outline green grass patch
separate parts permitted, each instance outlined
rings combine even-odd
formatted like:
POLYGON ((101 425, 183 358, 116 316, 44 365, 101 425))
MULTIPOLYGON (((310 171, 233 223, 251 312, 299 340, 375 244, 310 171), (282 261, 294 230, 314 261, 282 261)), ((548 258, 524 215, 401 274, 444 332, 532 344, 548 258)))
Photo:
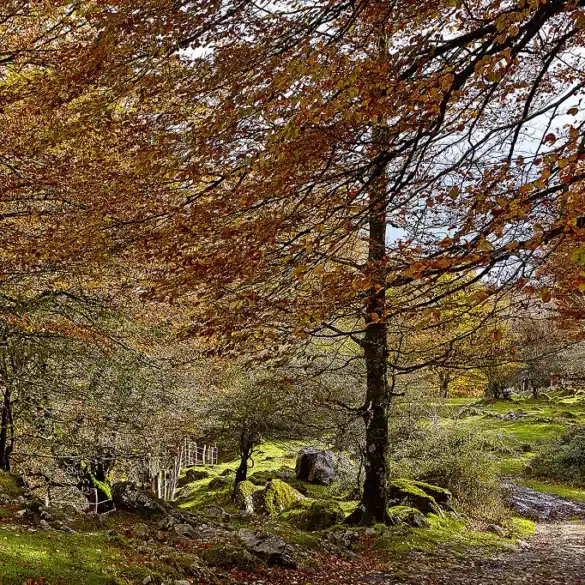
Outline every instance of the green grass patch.
POLYGON ((517 481, 519 484, 537 491, 565 498, 571 500, 582 502, 585 502, 585 489, 556 483, 526 479, 517 481))
POLYGON ((0 584, 5 585, 21 585, 27 579, 46 579, 42 582, 72 585, 112 585, 118 576, 114 573, 118 570, 121 579, 126 569, 138 577, 147 573, 138 571, 131 567, 126 567, 126 560, 120 550, 107 542, 108 537, 94 534, 64 534, 53 532, 24 532, 0 529, 0 584))

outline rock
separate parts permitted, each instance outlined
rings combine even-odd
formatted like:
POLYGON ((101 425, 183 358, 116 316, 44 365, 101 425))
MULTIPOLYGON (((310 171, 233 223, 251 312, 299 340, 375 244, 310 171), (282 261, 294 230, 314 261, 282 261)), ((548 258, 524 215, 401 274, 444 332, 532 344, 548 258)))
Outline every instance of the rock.
POLYGON ((256 512, 262 513, 271 516, 277 515, 305 498, 303 495, 282 480, 274 479, 269 482, 264 489, 256 491, 252 494, 253 507, 256 512))
POLYGON ((149 575, 142 580, 142 585, 147 585, 151 583, 152 583, 153 580, 151 576, 149 575))
POLYGON ((192 585, 189 581, 183 580, 175 580, 174 583, 174 585, 192 585))
POLYGON ((224 476, 235 475, 236 471, 230 468, 227 468, 221 472, 220 475, 220 476, 224 476))
POLYGON ((219 476, 214 478, 209 482, 208 487, 209 490, 215 490, 222 489, 232 484, 230 478, 223 476, 219 476))
POLYGON ((360 536, 357 532, 350 530, 339 529, 328 532, 326 537, 329 542, 338 547, 346 549, 351 549, 355 544, 359 542, 360 536))
POLYGON ((147 519, 162 518, 157 529, 170 529, 171 525, 179 523, 188 524, 194 526, 199 523, 196 517, 190 514, 186 513, 180 511, 170 504, 161 500, 151 493, 140 488, 135 484, 131 482, 121 482, 113 485, 112 490, 112 499, 115 504, 117 509, 125 510, 147 519), (163 528, 161 522, 167 526, 163 528))
POLYGON ((343 522, 345 515, 339 504, 334 501, 318 500, 313 502, 303 501, 299 502, 296 506, 284 512, 281 516, 282 519, 295 525, 302 530, 313 531, 317 531, 324 530, 330 527, 343 522))
POLYGON ((528 542, 521 540, 517 540, 517 546, 522 550, 526 550, 531 548, 531 546, 528 542))
POLYGON ((146 518, 150 518, 163 515, 167 515, 170 506, 152 494, 140 488, 134 483, 126 481, 114 484, 112 488, 112 499, 118 509, 125 510, 146 518))
POLYGON ((291 554, 291 547, 280 537, 269 532, 255 531, 248 529, 240 529, 236 534, 248 551, 263 560, 270 566, 279 566, 285 568, 295 569, 297 565, 291 554))
POLYGON ((214 582, 213 572, 208 568, 202 565, 202 563, 197 559, 192 562, 187 571, 188 575, 195 578, 199 582, 209 584, 214 582))
POLYGON ((191 468, 186 470, 185 476, 181 479, 180 484, 181 485, 188 483, 201 480, 210 477, 210 472, 206 470, 194 468, 191 468))
POLYGON ((139 523, 132 526, 131 531, 132 536, 137 539, 142 540, 147 540, 150 536, 150 531, 149 526, 143 523, 139 523))
POLYGON ((388 493, 389 502, 395 505, 404 506, 417 509, 424 514, 434 513, 443 517, 445 515, 436 499, 431 493, 437 495, 446 507, 450 507, 449 501, 451 496, 450 492, 442 488, 414 480, 397 479, 390 482, 388 493))
POLYGON ((496 524, 491 524, 486 527, 486 531, 497 535, 498 537, 503 538, 506 536, 506 532, 504 528, 496 524))
POLYGON ((330 485, 334 480, 336 475, 335 466, 335 458, 332 452, 328 450, 321 450, 311 447, 305 447, 299 451, 297 458, 295 469, 296 478, 302 481, 322 485, 330 485))
POLYGON ((237 508, 242 510, 249 514, 254 513, 254 504, 253 497, 258 488, 254 484, 249 481, 242 481, 237 484, 234 495, 234 503, 237 508))
POLYGON ((1 471, 0 472, 0 494, 13 499, 16 498, 24 498, 25 495, 29 495, 23 478, 17 474, 1 471))
POLYGON ((422 512, 418 509, 406 506, 395 506, 388 508, 389 524, 395 526, 407 526, 421 528, 427 528, 431 526, 430 522, 422 512))
POLYGON ((237 568, 241 570, 252 572, 263 562, 252 554, 247 550, 230 544, 221 544, 211 547, 203 552, 204 560, 211 566, 226 569, 230 569, 237 568))
POLYGON ((48 520, 41 519, 39 523, 39 527, 44 530, 51 530, 52 528, 48 522, 46 521, 48 520))
POLYGON ((506 484, 507 492, 506 497, 508 505, 520 515, 538 521, 552 521, 568 519, 573 517, 580 518, 585 518, 585 506, 556 496, 539 492, 526 487, 513 484, 506 484))
POLYGON ((192 539, 196 536, 194 529, 188 524, 175 524, 172 528, 172 534, 175 539, 192 539))
POLYGON ((219 519, 223 521, 229 521, 231 517, 229 513, 222 508, 218 506, 208 506, 206 510, 207 515, 211 517, 219 519))

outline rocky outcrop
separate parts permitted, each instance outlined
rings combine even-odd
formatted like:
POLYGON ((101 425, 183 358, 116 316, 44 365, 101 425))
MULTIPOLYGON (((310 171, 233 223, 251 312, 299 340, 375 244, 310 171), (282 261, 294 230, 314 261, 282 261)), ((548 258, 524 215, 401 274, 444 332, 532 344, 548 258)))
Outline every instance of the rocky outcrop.
POLYGON ((296 477, 302 481, 322 485, 330 485, 334 480, 336 475, 335 464, 335 458, 332 452, 328 450, 321 450, 311 447, 305 447, 299 451, 297 458, 295 470, 296 477))
POLYGON ((249 552, 263 560, 268 566, 279 566, 285 568, 295 569, 297 565, 292 555, 292 548, 280 537, 269 532, 255 531, 247 529, 240 529, 237 534, 238 538, 249 552))

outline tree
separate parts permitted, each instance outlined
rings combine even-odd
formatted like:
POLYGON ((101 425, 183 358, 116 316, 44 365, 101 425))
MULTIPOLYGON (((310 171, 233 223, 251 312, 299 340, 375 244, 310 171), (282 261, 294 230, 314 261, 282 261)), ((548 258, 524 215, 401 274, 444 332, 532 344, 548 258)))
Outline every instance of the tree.
MULTIPOLYGON (((152 293, 193 305, 190 334, 208 337, 212 351, 254 351, 290 343, 291 336, 351 340, 363 355, 366 371, 362 416, 366 425, 366 487, 357 521, 385 521, 385 463, 387 408, 393 394, 394 354, 387 344, 388 328, 408 333, 410 318, 477 282, 491 279, 493 295, 513 286, 526 287, 535 270, 567 233, 582 240, 582 145, 578 101, 582 89, 580 52, 583 42, 583 6, 570 0, 522 1, 515 5, 484 1, 319 3, 288 0, 261 7, 245 0, 227 5, 204 1, 191 11, 173 3, 92 2, 82 12, 72 3, 58 3, 34 22, 44 31, 47 18, 74 10, 48 64, 27 65, 47 77, 27 94, 9 78, 4 88, 14 99, 5 108, 15 136, 27 135, 24 152, 37 164, 26 167, 30 177, 23 190, 44 210, 37 194, 53 182, 68 212, 52 215, 51 236, 37 246, 21 220, 11 219, 14 231, 23 230, 23 260, 35 266, 50 263, 77 265, 74 255, 101 264, 106 250, 151 266, 152 293), (22 106, 40 113, 17 127, 22 106), (175 56, 184 48, 198 51, 192 58, 175 56), (453 277, 447 292, 441 279, 446 273, 453 277), (89 137, 79 118, 96 129, 89 137), (39 157, 38 152, 51 152, 56 161, 39 157), (115 177, 113 189, 100 177, 115 177)), ((548 301, 551 292, 542 287, 541 298, 548 301)))
POLYGON ((305 438, 310 435, 310 422, 314 417, 309 406, 302 403, 302 397, 295 393, 292 385, 288 379, 279 377, 274 374, 244 374, 237 369, 232 369, 222 382, 223 388, 211 397, 206 417, 213 423, 207 431, 225 447, 236 442, 240 462, 235 476, 234 493, 238 484, 246 480, 250 462, 256 449, 265 441, 278 440, 284 441, 305 438))

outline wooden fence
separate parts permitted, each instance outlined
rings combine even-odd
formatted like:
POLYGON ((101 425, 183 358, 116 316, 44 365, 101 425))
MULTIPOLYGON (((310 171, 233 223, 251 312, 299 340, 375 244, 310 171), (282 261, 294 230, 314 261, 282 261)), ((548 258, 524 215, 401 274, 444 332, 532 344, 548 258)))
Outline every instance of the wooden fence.
POLYGON ((177 455, 168 455, 161 457, 150 457, 148 463, 151 490, 160 498, 167 501, 174 501, 179 481, 179 476, 182 468, 186 467, 218 464, 219 451, 217 447, 185 440, 179 449, 177 455))

